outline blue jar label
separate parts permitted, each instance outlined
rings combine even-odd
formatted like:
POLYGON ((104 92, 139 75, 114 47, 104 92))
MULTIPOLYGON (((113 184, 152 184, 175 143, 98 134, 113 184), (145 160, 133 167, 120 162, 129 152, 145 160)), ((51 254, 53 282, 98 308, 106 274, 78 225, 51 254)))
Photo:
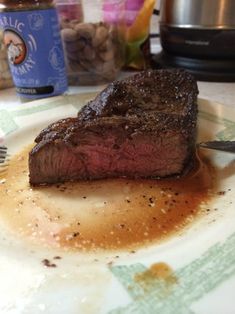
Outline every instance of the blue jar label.
POLYGON ((67 87, 67 81, 64 57, 57 14, 54 8, 49 9, 13 12, 0 12, 0 26, 4 31, 4 42, 7 48, 10 67, 14 82, 18 93, 28 98, 38 98, 57 95, 66 91, 67 87))

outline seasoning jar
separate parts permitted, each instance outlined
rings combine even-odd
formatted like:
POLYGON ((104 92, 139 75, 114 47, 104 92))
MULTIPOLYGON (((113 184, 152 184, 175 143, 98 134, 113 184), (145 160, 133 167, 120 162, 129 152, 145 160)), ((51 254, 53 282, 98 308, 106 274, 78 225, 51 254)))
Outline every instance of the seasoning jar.
POLYGON ((67 79, 64 58, 63 48, 60 33, 57 13, 52 0, 20 0, 18 1, 0 0, 0 27, 4 32, 4 43, 7 49, 9 64, 16 90, 20 96, 28 98, 39 98, 53 96, 64 93, 67 88, 67 79))
MULTIPOLYGON (((106 83, 114 80, 117 76, 124 62, 124 45, 120 35, 119 28, 121 24, 121 18, 123 1, 117 0, 111 0, 116 6, 115 19, 107 19, 105 12, 105 2, 101 0, 87 0, 82 2, 83 13, 79 15, 80 19, 72 19, 69 15, 65 16, 60 13, 60 6, 62 1, 57 1, 60 18, 61 31, 66 58, 66 62, 68 78, 71 85, 94 85, 106 83)), ((70 1, 63 4, 70 7, 70 1)), ((66 11, 71 13, 71 10, 66 11)))
POLYGON ((3 33, 4 32, 0 31, 0 89, 8 88, 13 86, 13 84, 9 67, 8 63, 7 52, 5 47, 3 43, 3 33))

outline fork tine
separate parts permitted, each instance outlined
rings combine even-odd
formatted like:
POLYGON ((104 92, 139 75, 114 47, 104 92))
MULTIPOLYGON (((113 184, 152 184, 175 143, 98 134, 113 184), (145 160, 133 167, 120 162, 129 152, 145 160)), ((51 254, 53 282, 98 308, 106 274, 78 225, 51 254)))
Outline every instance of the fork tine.
POLYGON ((4 155, 7 154, 7 149, 4 149, 0 148, 0 155, 4 155))

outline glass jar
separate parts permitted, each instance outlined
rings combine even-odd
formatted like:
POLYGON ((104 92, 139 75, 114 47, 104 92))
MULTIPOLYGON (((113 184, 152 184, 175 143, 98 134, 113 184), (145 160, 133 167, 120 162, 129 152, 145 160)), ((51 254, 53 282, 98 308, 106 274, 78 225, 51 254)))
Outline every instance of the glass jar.
POLYGON ((67 88, 67 79, 65 67, 64 56, 57 13, 52 0, 22 0, 14 1, 0 0, 0 27, 4 32, 4 44, 7 46, 8 58, 13 79, 17 92, 21 97, 28 98, 39 98, 53 96, 61 94, 65 92, 67 88))
MULTIPOLYGON (((107 1, 95 0, 90 1, 88 0, 82 2, 78 10, 77 17, 73 18, 69 14, 66 16, 61 14, 61 5, 68 7, 79 1, 65 2, 61 1, 57 2, 57 6, 60 17, 61 32, 64 46, 68 78, 71 85, 94 85, 106 83, 115 80, 124 62, 124 45, 120 35, 119 29, 122 23, 122 16, 123 12, 122 7, 124 2, 119 0, 111 0, 107 1), (110 2, 115 5, 115 18, 111 19, 106 15, 107 3, 110 2)), ((63 12, 71 12, 72 10, 65 10, 64 8, 63 12)))

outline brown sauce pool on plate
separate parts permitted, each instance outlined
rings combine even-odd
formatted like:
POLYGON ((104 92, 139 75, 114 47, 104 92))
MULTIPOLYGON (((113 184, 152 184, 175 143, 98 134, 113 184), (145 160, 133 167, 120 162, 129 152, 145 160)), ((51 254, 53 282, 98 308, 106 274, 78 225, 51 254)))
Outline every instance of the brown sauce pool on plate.
POLYGON ((201 205, 209 201, 214 183, 214 169, 208 162, 202 161, 199 167, 186 177, 180 179, 150 180, 139 180, 115 179, 68 183, 44 187, 31 188, 28 182, 28 154, 31 147, 28 147, 18 154, 12 157, 7 172, 4 176, 4 183, 0 184, 0 219, 16 236, 40 245, 69 250, 110 249, 108 250, 125 249, 132 250, 136 248, 161 241, 174 234, 193 221, 201 212, 201 205))

